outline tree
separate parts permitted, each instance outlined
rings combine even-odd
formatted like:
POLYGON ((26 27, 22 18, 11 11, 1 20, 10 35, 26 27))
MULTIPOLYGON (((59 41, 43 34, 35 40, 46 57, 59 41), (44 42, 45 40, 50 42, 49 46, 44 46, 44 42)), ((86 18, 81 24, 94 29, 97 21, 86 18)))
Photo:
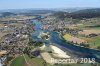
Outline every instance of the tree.
POLYGON ((100 50, 100 46, 99 46, 96 48, 100 50))

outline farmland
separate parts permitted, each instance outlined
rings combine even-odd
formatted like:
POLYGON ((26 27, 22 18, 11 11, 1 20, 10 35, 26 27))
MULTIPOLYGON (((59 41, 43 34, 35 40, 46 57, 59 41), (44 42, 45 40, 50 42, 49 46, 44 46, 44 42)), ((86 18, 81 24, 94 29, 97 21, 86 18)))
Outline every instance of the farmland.
POLYGON ((11 66, 23 66, 24 64, 24 57, 22 56, 18 56, 20 57, 17 57, 12 61, 11 66))

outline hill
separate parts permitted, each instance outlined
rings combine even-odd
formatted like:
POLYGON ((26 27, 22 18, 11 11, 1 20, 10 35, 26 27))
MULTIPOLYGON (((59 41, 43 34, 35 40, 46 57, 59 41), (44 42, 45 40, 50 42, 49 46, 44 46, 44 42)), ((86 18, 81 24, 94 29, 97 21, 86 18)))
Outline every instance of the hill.
POLYGON ((77 19, 90 18, 100 17, 100 8, 95 8, 97 9, 86 9, 73 12, 70 13, 66 12, 58 12, 54 13, 54 16, 58 16, 57 17, 62 19, 65 18, 72 18, 77 19))
POLYGON ((2 18, 3 17, 7 16, 16 15, 15 13, 8 12, 5 12, 1 13, 2 18))

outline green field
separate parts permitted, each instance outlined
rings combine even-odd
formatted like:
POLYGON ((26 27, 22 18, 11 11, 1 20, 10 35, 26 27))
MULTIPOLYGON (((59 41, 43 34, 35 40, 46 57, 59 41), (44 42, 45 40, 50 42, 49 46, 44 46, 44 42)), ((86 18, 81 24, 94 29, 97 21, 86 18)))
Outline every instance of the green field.
POLYGON ((17 57, 12 61, 11 66, 24 66, 24 57, 22 56, 18 56, 20 57, 17 57))
POLYGON ((91 38, 93 39, 90 41, 91 43, 97 45, 95 46, 100 46, 100 36, 96 36, 98 37, 91 38))
POLYGON ((30 65, 39 66, 43 66, 43 62, 44 60, 40 58, 35 57, 37 58, 29 58, 28 55, 25 54, 25 57, 28 62, 30 65))
POLYGON ((77 28, 79 28, 85 30, 85 29, 94 29, 94 30, 100 30, 100 27, 96 27, 96 25, 98 25, 98 24, 80 24, 77 28), (95 26, 95 27, 89 27, 89 26, 95 26), (88 27, 87 27, 88 26, 88 27))
POLYGON ((44 63, 44 60, 40 58, 29 58, 26 54, 25 56, 29 64, 30 63, 32 66, 91 66, 91 64, 67 64, 63 65, 65 64, 61 64, 57 65, 59 64, 54 65, 46 64, 44 65, 43 61, 44 63))
MULTIPOLYGON (((96 23, 89 23, 91 24, 87 23, 86 24, 82 24, 79 26, 78 27, 79 29, 86 30, 100 30, 100 29, 99 25, 98 27, 96 26, 100 24, 100 23, 94 24, 96 23), (88 26, 95 26, 93 27, 86 27, 88 26)), ((97 35, 99 36, 89 38, 85 37, 84 36, 84 40, 88 41, 88 43, 92 46, 96 47, 100 46, 100 35, 97 35)), ((80 36, 82 35, 78 36, 78 37, 82 37, 80 36)))
MULTIPOLYGON (((40 58, 29 58, 28 55, 25 55, 25 57, 28 63, 32 66, 92 66, 91 64, 69 64, 63 65, 65 64, 54 65, 46 64, 44 65, 43 61, 44 63, 44 60, 40 58)), ((24 57, 22 56, 20 56, 16 58, 12 61, 11 66, 24 66, 24 57)), ((26 65, 25 64, 25 66, 26 66, 26 65)))

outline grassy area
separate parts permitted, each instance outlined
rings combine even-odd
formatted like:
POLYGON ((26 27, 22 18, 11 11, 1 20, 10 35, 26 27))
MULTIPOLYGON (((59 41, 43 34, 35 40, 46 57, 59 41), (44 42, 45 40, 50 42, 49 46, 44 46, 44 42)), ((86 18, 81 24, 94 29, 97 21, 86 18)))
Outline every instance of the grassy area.
POLYGON ((91 28, 87 27, 89 28, 83 27, 77 27, 84 30, 100 30, 100 27, 95 27, 91 28))
MULTIPOLYGON (((98 26, 96 26, 100 24, 99 22, 99 24, 95 23, 97 24, 93 23, 85 23, 87 24, 82 24, 78 26, 79 29, 86 30, 100 30, 100 27, 98 26), (95 26, 93 27, 86 27, 88 26, 95 26)), ((97 37, 88 38, 84 37, 83 39, 87 41, 89 42, 87 43, 90 43, 92 48, 92 45, 95 49, 97 46, 100 46, 100 36, 95 36, 97 37)), ((80 35, 79 37, 81 37, 80 35)))
POLYGON ((43 63, 44 60, 40 58, 29 58, 28 55, 25 55, 26 59, 30 65, 39 66, 44 66, 43 63))
POLYGON ((68 40, 74 36, 68 35, 70 34, 66 34, 62 37, 66 40, 68 40))
MULTIPOLYGON (((57 65, 52 65, 55 66, 91 66, 91 64, 70 64, 62 65, 64 64, 61 64, 57 65)), ((52 66, 51 64, 50 66, 52 66)))
POLYGON ((20 56, 16 58, 12 61, 11 66, 24 66, 24 57, 22 56, 20 56))
MULTIPOLYGON (((44 60, 40 58, 29 58, 26 54, 25 56, 28 62, 29 63, 33 66, 33 65, 36 66, 44 66, 44 62, 43 64, 44 60)), ((67 64, 63 65, 65 64, 54 65, 46 64, 46 66, 91 66, 91 64, 67 64)))
POLYGON ((100 27, 86 27, 89 26, 95 26, 99 24, 81 24, 76 28, 85 29, 91 29, 100 30, 100 27))
POLYGON ((100 36, 96 36, 98 37, 90 38, 93 40, 90 40, 90 43, 95 44, 95 46, 100 46, 100 36))
POLYGON ((96 37, 89 38, 83 37, 81 38, 85 40, 89 43, 91 47, 91 48, 95 48, 99 46, 100 46, 100 36, 98 36, 96 37))

